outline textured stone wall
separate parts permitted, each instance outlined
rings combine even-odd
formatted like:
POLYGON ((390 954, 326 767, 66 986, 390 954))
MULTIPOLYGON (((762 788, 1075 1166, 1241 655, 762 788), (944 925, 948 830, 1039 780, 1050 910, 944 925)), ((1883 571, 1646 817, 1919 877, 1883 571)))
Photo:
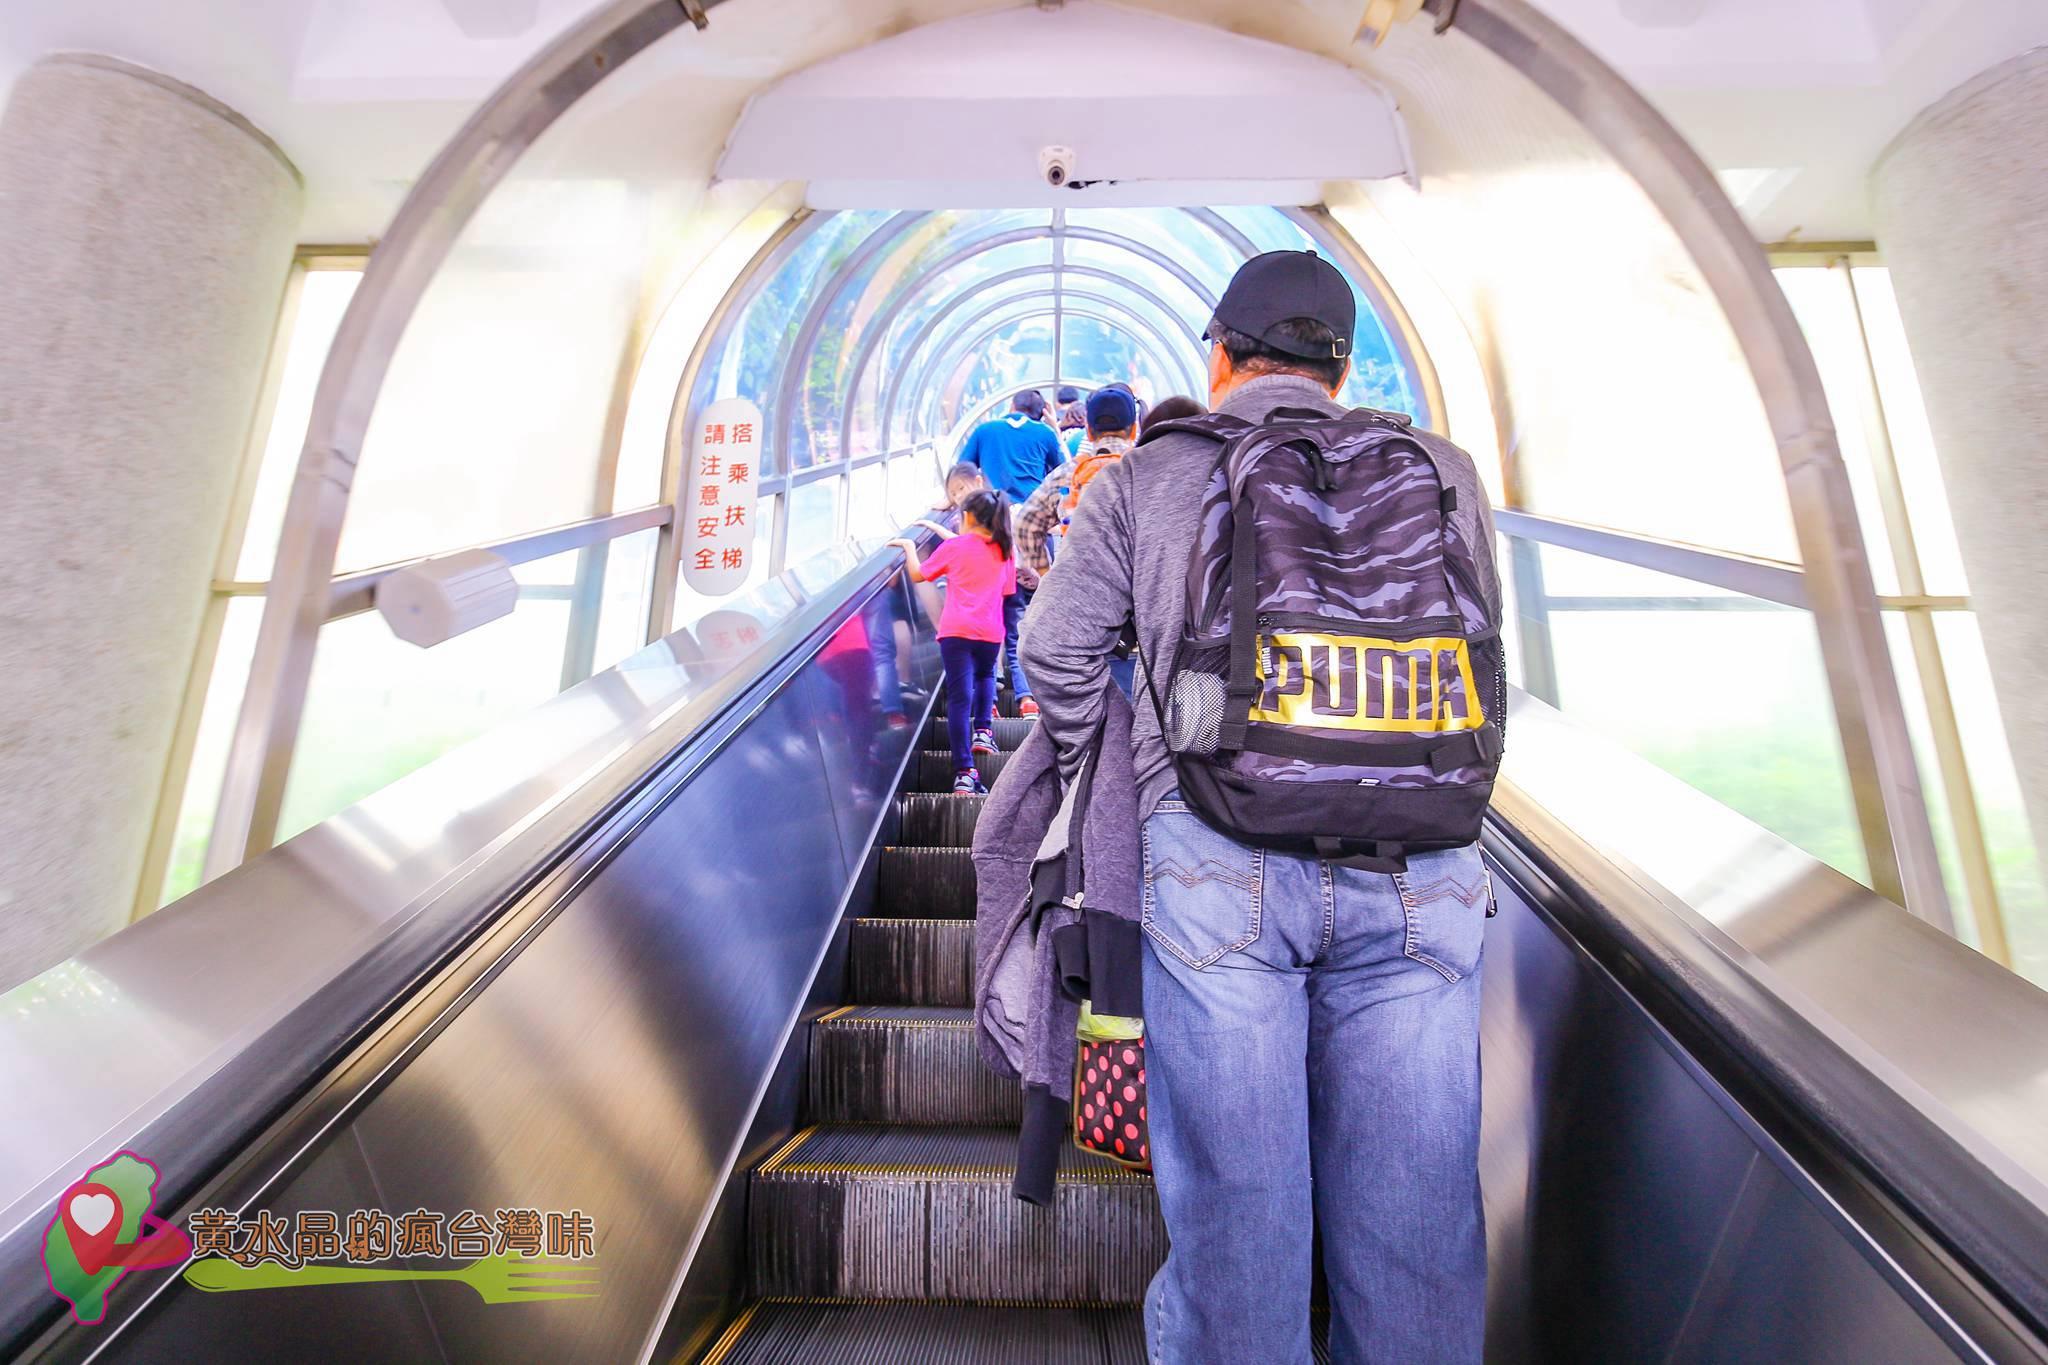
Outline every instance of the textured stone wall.
POLYGON ((0 124, 0 552, 0 991, 126 924, 295 240, 303 193, 297 173, 269 139, 207 96, 151 72, 93 55, 49 56, 18 80, 0 124))
POLYGON ((2038 846, 2048 849, 2048 50, 2036 50, 1990 69, 1922 113, 1878 162, 1872 184, 1880 247, 1890 268, 1939 453, 1971 589, 2038 846))

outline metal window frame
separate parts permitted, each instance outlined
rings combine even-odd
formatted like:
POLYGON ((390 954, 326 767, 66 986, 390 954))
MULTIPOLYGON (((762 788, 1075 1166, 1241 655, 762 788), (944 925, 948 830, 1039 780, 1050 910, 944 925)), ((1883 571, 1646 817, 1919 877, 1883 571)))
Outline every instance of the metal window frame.
POLYGON ((1414 321, 1377 265, 1349 231, 1323 206, 1283 208, 1282 212, 1314 242, 1348 267, 1347 273, 1360 287, 1376 316, 1384 323, 1398 363, 1417 380, 1421 391, 1415 395, 1424 410, 1414 416, 1420 425, 1433 429, 1448 429, 1448 412, 1438 371, 1414 321))
MULTIPOLYGON (((1048 318, 1058 319, 1061 314, 1050 307, 999 321, 954 350, 934 354, 951 354, 954 368, 934 372, 926 389, 925 405, 935 418, 943 407, 951 378, 959 373, 960 368, 980 358, 978 353, 987 343, 1007 330, 1023 323, 1048 318)), ((1170 374, 1180 368, 1185 379, 1193 373, 1184 366, 1177 366, 1140 336, 1130 337, 1163 374, 1170 374)), ((1064 316, 1099 322, 1115 331, 1119 330, 1115 319, 1096 313, 1068 307, 1064 316)), ((1017 386, 1006 386, 998 397, 1007 402, 1019 390, 1017 386)), ((1042 385, 1025 385, 1021 387, 1045 387, 1059 383, 1056 377, 1042 385)), ((1057 377, 1059 370, 1056 364, 1052 372, 1057 377)))
POLYGON ((1969 610, 1967 599, 1928 594, 1910 500, 1904 486, 1855 269, 1884 266, 1875 244, 1850 242, 1802 247, 1786 244, 1768 249, 1773 269, 1824 270, 1838 282, 1858 349, 1856 418, 1864 438, 1880 516, 1898 580, 1898 595, 1880 598, 1880 608, 1902 617, 1929 728, 1929 737, 1955 841, 1958 866, 1980 950, 2002 964, 2011 964, 2011 947, 1989 845, 1934 616, 1941 611, 1969 610))
MULTIPOLYGON (((1040 290, 1011 295, 984 306, 952 329, 943 339, 930 345, 918 388, 912 392, 923 396, 923 406, 928 410, 937 394, 939 375, 952 372, 943 368, 950 361, 956 364, 1002 329, 1000 325, 966 340, 971 330, 1001 312, 1021 303, 1051 301, 1051 306, 1032 310, 1009 321, 1049 316, 1058 323, 1064 315, 1084 315, 1066 304, 1066 300, 1091 300, 1122 313, 1120 305, 1106 296, 1070 288, 1063 291, 1040 290)), ((1203 375, 1200 349, 1183 351, 1138 315, 1123 313, 1130 326, 1097 311, 1086 315, 1133 336, 1161 366, 1162 374, 1177 374, 1190 383, 1203 375)), ((1063 329, 1056 325, 1054 345, 1061 344, 1063 329)), ((1064 371, 1055 356, 1055 378, 1064 371)))
MULTIPOLYGON (((928 318, 901 349, 901 362, 895 365, 877 405, 884 445, 894 445, 897 400, 904 389, 904 380, 923 353, 937 327, 956 312, 976 302, 989 291, 1022 280, 1052 276, 1055 296, 1064 292, 1066 276, 1085 277, 1115 284, 1153 307, 1180 329, 1198 353, 1201 348, 1199 332, 1152 290, 1099 268, 1057 264, 1051 272, 1035 266, 1019 267, 984 280, 972 291, 963 291, 928 318)), ((842 447, 850 440, 851 403, 848 418, 842 423, 842 447)), ((857 370, 850 392, 857 395, 865 370, 857 370)), ((919 283, 919 293, 928 281, 919 283)), ((879 317, 877 325, 887 325, 879 317)))
POLYGON ((1876 890, 1949 934, 1956 930, 1846 470, 1815 361, 1762 250, 1709 167, 1645 97, 1568 32, 1525 0, 1425 0, 1446 33, 1470 38, 1528 79, 1588 133, 1638 185, 1689 253, 1737 339, 1777 444, 1861 835, 1876 890))
MULTIPOLYGON (((678 381, 665 432, 661 489, 665 505, 679 505, 686 480, 686 425, 711 357, 720 356, 763 285, 834 216, 799 207, 790 218, 764 241, 718 302, 686 361, 678 381)), ((680 518, 664 530, 657 546, 654 590, 651 596, 645 638, 648 644, 670 633, 680 593, 680 518)), ((768 478, 760 482, 757 499, 767 496, 768 478)), ((771 505, 771 523, 778 510, 771 505)), ((771 525, 771 554, 775 536, 771 525)), ((773 453, 764 445, 764 457, 773 453)))
MULTIPOLYGON (((1705 278, 1738 340, 1775 433, 1860 825, 1877 889, 1943 929, 1954 931, 1921 785, 1846 474, 1814 362, 1763 255, 1712 173, 1663 117, 1598 57, 1524 0, 1425 0, 1439 27, 1477 42, 1545 92, 1608 152, 1664 215, 1705 278)), ((223 789, 209 871, 270 843, 296 739, 351 478, 376 396, 420 297, 475 211, 531 145, 576 101, 639 52, 689 22, 702 25, 721 0, 613 0, 561 34, 483 102, 412 188, 344 320, 318 390, 223 789)))

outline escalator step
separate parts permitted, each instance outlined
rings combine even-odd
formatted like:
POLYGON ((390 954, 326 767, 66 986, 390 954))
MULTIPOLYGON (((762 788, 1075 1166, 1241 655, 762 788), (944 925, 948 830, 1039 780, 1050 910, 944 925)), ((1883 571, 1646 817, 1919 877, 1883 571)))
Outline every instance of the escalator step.
POLYGON ((788 1362, 859 1362, 863 1365, 1066 1365, 1144 1365, 1145 1355, 1141 1314, 1134 1308, 1027 1308, 975 1305, 766 1302, 755 1305, 733 1324, 704 1359, 705 1365, 784 1365, 788 1362))
MULTIPOLYGON (((1021 718, 1006 716, 999 716, 994 719, 993 728, 996 740, 1002 750, 1011 751, 1022 746, 1037 722, 1034 718, 1021 718)), ((927 725, 924 747, 931 749, 947 749, 951 743, 946 717, 941 714, 932 716, 927 725)))
MULTIPOLYGON (((914 790, 931 793, 950 792, 955 774, 950 749, 939 748, 920 751, 916 765, 914 790)), ((974 756, 975 765, 984 786, 993 786, 1010 754, 1006 752, 974 756)))
POLYGON ((966 1007, 972 1002, 975 923, 969 919, 860 918, 851 922, 848 955, 849 996, 853 1001, 868 1004, 966 1007))
POLYGON ((883 849, 879 860, 876 913, 883 917, 921 919, 973 919, 975 875, 968 848, 890 847, 883 849))
POLYGON ((900 825, 897 841, 902 845, 950 848, 964 848, 971 845, 973 834, 986 798, 938 793, 918 793, 899 797, 897 807, 900 825))
POLYGON ((848 1007, 817 1021, 812 1028, 806 1099, 810 1122, 829 1124, 869 1123, 979 1125, 1019 1124, 1023 1115, 1017 1082, 999 1076, 984 1064, 976 1048, 973 1020, 968 1010, 889 1006, 848 1007))
POLYGON ((1017 1131, 1013 1128, 828 1127, 805 1131, 753 1173, 749 1203, 750 1264, 755 1297, 1072 1304, 1135 1304, 1165 1254, 1166 1242, 1150 1178, 1065 1146, 1053 1208, 1035 1208, 1012 1197, 1017 1131))

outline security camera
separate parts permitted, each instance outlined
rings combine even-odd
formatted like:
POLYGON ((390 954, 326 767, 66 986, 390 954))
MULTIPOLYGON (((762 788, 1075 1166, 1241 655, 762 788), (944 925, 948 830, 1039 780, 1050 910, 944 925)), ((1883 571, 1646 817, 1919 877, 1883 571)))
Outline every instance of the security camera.
POLYGON ((1039 166, 1042 177, 1048 185, 1054 188, 1065 188, 1074 180, 1077 155, 1073 149, 1065 146, 1048 146, 1041 149, 1039 156, 1039 166))

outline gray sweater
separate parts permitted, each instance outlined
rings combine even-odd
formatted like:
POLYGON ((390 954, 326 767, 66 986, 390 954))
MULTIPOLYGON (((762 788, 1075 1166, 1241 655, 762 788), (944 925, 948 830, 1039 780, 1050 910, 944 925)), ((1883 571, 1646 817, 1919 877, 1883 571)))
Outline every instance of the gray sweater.
MULTIPOLYGON (((1200 505, 1218 447, 1212 440, 1174 433, 1139 447, 1093 481, 1075 512, 1053 570, 1046 575, 1023 624, 1020 651, 1045 728, 1058 747, 1061 771, 1071 773, 1100 719, 1110 657, 1126 622, 1135 618, 1143 659, 1156 665, 1162 690, 1184 627, 1187 567, 1199 526, 1200 505)), ((1316 408, 1335 416, 1347 411, 1312 380, 1288 374, 1253 378, 1229 396, 1218 411, 1262 422, 1278 407, 1316 408)), ((1140 822, 1176 784, 1140 664, 1135 704, 1134 745, 1140 822)))
POLYGON ((1021 1082, 1025 1107, 1014 1192, 1040 1206, 1053 1201, 1059 1155, 1068 1138, 1079 1000, 1090 999, 1099 1014, 1142 1016, 1140 857, 1131 730, 1132 712, 1119 690, 1105 681, 1108 692, 1096 709, 1104 719, 1101 758, 1086 783, 1061 783, 1054 747, 1044 727, 1037 727, 1006 764, 977 823, 972 849, 977 895, 975 1022, 978 1048, 991 1069, 1021 1082))

